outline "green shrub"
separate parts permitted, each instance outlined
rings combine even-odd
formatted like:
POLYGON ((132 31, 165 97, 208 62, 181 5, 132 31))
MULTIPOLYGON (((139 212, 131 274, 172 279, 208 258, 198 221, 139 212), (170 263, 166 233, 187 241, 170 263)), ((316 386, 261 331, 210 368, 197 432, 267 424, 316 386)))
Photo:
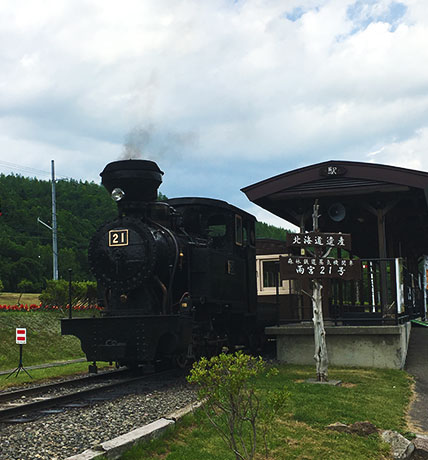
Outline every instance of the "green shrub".
POLYGON ((267 400, 262 405, 254 383, 254 378, 263 375, 267 377, 278 373, 278 370, 274 368, 267 371, 266 366, 261 357, 257 358, 250 356, 239 351, 233 354, 221 354, 208 359, 203 357, 199 362, 194 363, 187 380, 191 383, 197 384, 199 388, 198 398, 204 402, 202 408, 211 423, 234 454, 236 460, 252 460, 256 454, 257 434, 261 430, 267 451, 267 433, 272 426, 276 416, 285 405, 290 395, 285 388, 278 392, 269 393, 267 400))
MULTIPOLYGON (((45 305, 67 306, 69 302, 69 283, 65 280, 49 280, 45 289, 41 292, 40 299, 41 303, 45 305)), ((78 304, 87 304, 92 305, 96 303, 97 299, 96 291, 97 293, 96 282, 85 281, 87 282, 72 282, 71 296, 73 305, 78 304)))
POLYGON ((23 279, 18 283, 17 287, 19 292, 22 293, 28 293, 39 292, 40 288, 40 284, 36 283, 33 282, 27 279, 23 279))

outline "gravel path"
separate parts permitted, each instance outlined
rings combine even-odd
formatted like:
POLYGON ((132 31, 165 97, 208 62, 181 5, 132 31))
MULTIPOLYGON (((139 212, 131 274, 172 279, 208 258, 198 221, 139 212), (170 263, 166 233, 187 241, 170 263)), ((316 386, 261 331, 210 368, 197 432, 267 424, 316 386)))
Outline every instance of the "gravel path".
POLYGON ((59 414, 46 416, 32 423, 16 424, 12 425, 0 424, 0 460, 20 460, 35 459, 58 460, 80 453, 89 448, 137 428, 160 418, 177 409, 181 408, 196 400, 195 391, 181 378, 162 382, 145 382, 133 388, 132 393, 114 400, 96 403, 84 409, 71 409, 59 414))

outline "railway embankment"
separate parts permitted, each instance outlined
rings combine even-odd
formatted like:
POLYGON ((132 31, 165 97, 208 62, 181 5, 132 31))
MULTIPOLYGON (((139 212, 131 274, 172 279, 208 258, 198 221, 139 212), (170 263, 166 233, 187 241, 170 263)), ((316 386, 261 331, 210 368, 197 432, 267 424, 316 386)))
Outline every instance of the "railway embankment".
MULTIPOLYGON (((27 328, 27 342, 23 347, 23 363, 24 367, 44 364, 52 362, 65 361, 84 358, 78 338, 60 335, 60 319, 68 313, 59 309, 47 308, 30 309, 31 304, 20 304, 24 307, 19 311, 8 308, 0 308, 0 347, 3 351, 0 355, 0 371, 5 371, 17 367, 19 359, 19 347, 16 343, 16 328, 27 328)), ((91 315, 90 311, 72 313, 76 315, 91 315)), ((9 308, 15 305, 1 303, 5 300, 0 297, 0 304, 9 308)))

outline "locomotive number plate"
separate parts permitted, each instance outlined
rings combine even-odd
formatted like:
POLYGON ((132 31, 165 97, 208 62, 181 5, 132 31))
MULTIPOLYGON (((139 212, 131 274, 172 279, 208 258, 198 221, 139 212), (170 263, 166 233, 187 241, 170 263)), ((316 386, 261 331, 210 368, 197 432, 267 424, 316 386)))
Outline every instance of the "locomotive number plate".
POLYGON ((127 246, 128 244, 128 229, 122 229, 120 230, 110 230, 109 233, 109 245, 110 247, 119 246, 127 246))

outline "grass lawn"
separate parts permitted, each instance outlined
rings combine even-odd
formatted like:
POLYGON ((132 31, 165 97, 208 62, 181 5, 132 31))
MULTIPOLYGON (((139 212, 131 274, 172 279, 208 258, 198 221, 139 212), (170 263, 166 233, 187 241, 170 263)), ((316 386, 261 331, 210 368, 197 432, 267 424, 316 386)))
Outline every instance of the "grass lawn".
MULTIPOLYGON (((358 421, 370 421, 379 428, 397 430, 405 435, 407 429, 405 416, 411 393, 411 380, 404 371, 390 370, 331 368, 329 378, 342 380, 343 385, 338 387, 305 383, 306 379, 314 376, 314 367, 284 365, 279 367, 279 375, 268 379, 258 379, 257 384, 262 400, 267 390, 281 389, 285 384, 291 394, 288 409, 275 421, 275 427, 269 434, 269 455, 265 457, 262 439, 258 445, 257 460, 306 459, 344 460, 357 459, 391 459, 388 446, 381 441, 379 435, 371 435, 367 437, 336 432, 326 429, 327 425, 336 422, 349 424, 358 421)), ((135 446, 122 457, 123 460, 234 460, 234 456, 225 446, 215 431, 207 421, 201 411, 188 416, 167 434, 164 438, 135 446)))
POLYGON ((38 305, 40 302, 39 297, 40 293, 24 293, 22 294, 18 293, 14 293, 2 292, 0 295, 0 305, 8 305, 25 304, 29 305, 34 304, 38 305))
MULTIPOLYGON (((13 369, 17 367, 19 359, 19 347, 15 342, 15 330, 20 327, 27 328, 27 344, 23 345, 23 361, 24 367, 58 361, 63 361, 80 358, 85 358, 80 346, 80 341, 74 336, 61 336, 60 327, 60 319, 68 316, 68 312, 59 310, 19 311, 10 311, 0 310, 0 366, 0 370, 13 369)), ((0 305, 28 304, 39 304, 39 294, 0 293, 0 305)), ((31 375, 36 374, 43 378, 43 371, 50 375, 71 372, 72 368, 59 368, 56 370, 32 371, 31 375)), ((97 311, 90 310, 73 312, 73 316, 100 315, 97 311)), ((15 384, 26 379, 21 373, 17 379, 12 378, 8 381, 14 381, 15 384)), ((80 364, 75 371, 81 371, 88 368, 86 364, 80 364)))
MULTIPOLYGON (((56 310, 38 311, 0 311, 0 371, 16 369, 19 361, 19 347, 15 340, 15 331, 17 327, 27 327, 27 344, 23 345, 23 364, 25 368, 33 365, 71 360, 85 357, 81 349, 80 342, 75 336, 62 336, 60 330, 60 319, 66 317, 69 313, 56 310)), ((0 375, 0 389, 36 381, 40 383, 46 380, 62 376, 76 374, 88 374, 88 363, 83 362, 50 368, 29 370, 32 379, 21 371, 18 377, 12 376, 6 380, 7 375, 0 375)), ((99 312, 90 311, 73 311, 73 316, 99 315, 99 312)), ((106 363, 98 363, 98 368, 108 367, 106 363)), ((0 298, 0 304, 4 299, 0 298)))
POLYGON ((15 329, 20 327, 27 328, 27 344, 23 345, 23 362, 24 366, 79 358, 84 357, 80 347, 80 342, 76 337, 68 336, 61 336, 60 329, 60 319, 66 315, 59 311, 30 311, 26 312, 10 311, 5 312, 0 311, 0 348, 2 352, 0 355, 0 370, 6 370, 16 367, 19 359, 19 345, 16 344, 16 338, 15 329))

